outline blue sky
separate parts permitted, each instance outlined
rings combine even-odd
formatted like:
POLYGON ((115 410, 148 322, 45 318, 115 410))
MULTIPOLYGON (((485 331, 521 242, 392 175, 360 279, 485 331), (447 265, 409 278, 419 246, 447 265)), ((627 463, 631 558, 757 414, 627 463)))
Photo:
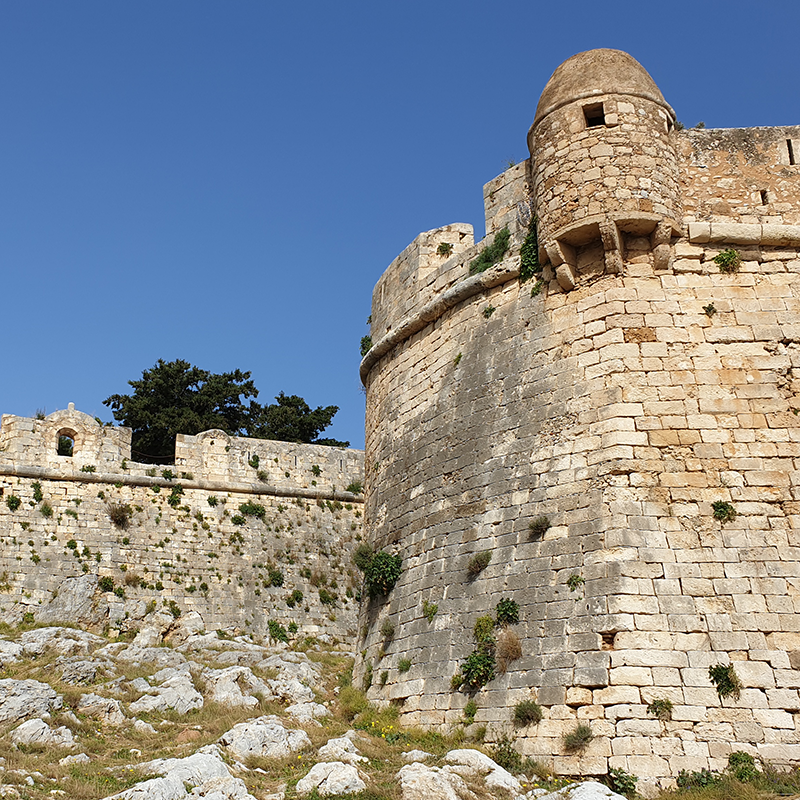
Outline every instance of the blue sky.
POLYGON ((2 0, 0 11, 0 314, 3 362, 0 374, 0 412, 32 415, 38 407, 51 412, 73 401, 80 410, 111 420, 103 401, 160 359, 183 358, 210 371, 251 370, 263 403, 281 391, 302 395, 310 404, 341 406, 329 435, 363 446, 364 399, 358 378, 359 340, 366 333, 372 287, 389 262, 420 232, 452 222, 470 222, 483 235, 482 185, 504 170, 505 160, 527 158, 526 136, 541 89, 558 64, 580 50, 608 46, 628 51, 646 67, 686 126, 733 127, 800 124, 797 57, 798 2, 568 2, 296 2, 176 0, 172 1, 2 0))

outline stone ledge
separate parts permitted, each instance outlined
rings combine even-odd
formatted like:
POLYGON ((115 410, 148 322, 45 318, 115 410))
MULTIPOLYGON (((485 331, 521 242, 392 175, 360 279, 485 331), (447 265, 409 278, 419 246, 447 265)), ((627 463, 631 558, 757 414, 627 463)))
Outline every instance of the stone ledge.
POLYGON ((698 222, 692 222, 688 224, 689 242, 699 243, 757 244, 771 246, 800 246, 800 225, 789 225, 746 223, 698 222))
POLYGON ((16 466, 9 464, 0 464, 0 476, 86 483, 109 484, 119 483, 131 486, 158 486, 167 488, 178 485, 185 489, 194 489, 255 495, 267 495, 281 497, 332 500, 363 504, 364 500, 363 496, 344 491, 334 492, 318 489, 308 489, 287 487, 279 488, 271 484, 255 483, 228 483, 219 481, 178 479, 168 480, 162 477, 133 476, 122 473, 87 473, 81 472, 69 473, 41 467, 29 466, 16 466))

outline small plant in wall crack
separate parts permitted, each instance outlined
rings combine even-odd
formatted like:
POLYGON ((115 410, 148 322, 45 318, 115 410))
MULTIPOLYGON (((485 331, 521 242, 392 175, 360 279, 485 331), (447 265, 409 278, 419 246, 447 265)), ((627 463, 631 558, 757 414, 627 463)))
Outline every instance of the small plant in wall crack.
POLYGON ((547 531, 551 526, 549 518, 544 515, 540 515, 531 521, 529 525, 530 539, 533 541, 538 541, 542 539, 547 531))
POLYGON ((563 740, 563 745, 566 752, 571 753, 579 753, 586 749, 586 748, 595 737, 589 725, 582 723, 577 725, 574 730, 564 735, 563 740))
POLYGON ((729 274, 737 272, 741 265, 741 255, 736 249, 730 248, 719 253, 713 260, 717 265, 721 273, 729 274))
POLYGON ((496 604, 496 624, 499 626, 513 625, 519 623, 519 606, 513 599, 507 598, 503 598, 496 604))
POLYGON ((581 576, 577 574, 573 574, 569 576, 566 583, 572 592, 576 591, 579 587, 585 583, 585 579, 581 576))
POLYGON ((653 716, 662 721, 667 721, 672 719, 673 704, 671 700, 664 698, 660 699, 655 699, 649 703, 646 710, 649 715, 653 716))
POLYGON ((492 316, 496 309, 494 306, 488 305, 483 309, 482 313, 484 318, 488 319, 492 316))
POLYGON ((453 244, 446 242, 441 242, 437 248, 437 255, 444 257, 449 257, 453 252, 453 244))
POLYGON ((703 307, 703 311, 709 318, 714 316, 718 312, 713 303, 711 303, 703 307))
POLYGON ((513 718, 514 724, 518 726, 524 726, 532 724, 538 724, 543 718, 543 712, 541 706, 536 702, 532 700, 525 700, 517 704, 514 709, 513 718))
POLYGON ((733 505, 725 501, 716 501, 712 503, 713 518, 723 524, 733 521, 737 515, 736 510, 733 505))
POLYGON ((361 338, 360 347, 360 351, 362 358, 365 357, 373 345, 372 337, 369 334, 361 338))
POLYGON ((492 552, 489 550, 485 550, 474 554, 470 559, 467 565, 467 571, 470 576, 474 577, 481 573, 488 565, 492 558, 492 552))
POLYGON ((510 231, 506 226, 496 234, 491 245, 486 246, 474 260, 469 264, 469 274, 472 275, 482 273, 502 260, 509 247, 510 241, 510 231))
POLYGON ((709 678, 714 685, 720 698, 729 697, 738 700, 743 686, 732 664, 727 665, 714 665, 709 667, 709 678))
POLYGON ((423 616, 427 619, 429 623, 432 623, 435 616, 438 611, 438 605, 430 602, 424 599, 423 604, 423 616))

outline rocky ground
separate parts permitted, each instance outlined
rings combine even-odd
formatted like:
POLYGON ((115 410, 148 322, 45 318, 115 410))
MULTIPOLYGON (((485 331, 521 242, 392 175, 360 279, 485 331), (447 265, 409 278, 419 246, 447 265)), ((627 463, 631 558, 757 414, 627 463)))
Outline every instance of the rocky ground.
POLYGON ((176 620, 169 614, 158 615, 130 641, 112 641, 76 628, 57 626, 8 629, 0 639, 0 797, 137 798, 159 800, 202 797, 208 800, 272 800, 352 794, 365 800, 466 800, 544 798, 551 800, 595 800, 621 797, 600 784, 544 785, 536 775, 511 775, 474 744, 398 727, 392 709, 377 711, 348 682, 351 659, 317 649, 310 641, 294 649, 283 643, 260 645, 245 637, 230 639, 204 630, 196 614, 176 620))

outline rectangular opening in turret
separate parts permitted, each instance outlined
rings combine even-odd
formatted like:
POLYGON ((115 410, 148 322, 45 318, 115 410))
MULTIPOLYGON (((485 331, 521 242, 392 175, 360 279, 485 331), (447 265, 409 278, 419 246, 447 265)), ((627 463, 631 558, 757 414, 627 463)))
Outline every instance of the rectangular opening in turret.
POLYGON ((788 154, 789 162, 790 165, 795 165, 796 163, 793 142, 791 139, 787 139, 786 142, 788 154))
POLYGON ((588 105, 583 107, 584 114, 587 128, 593 127, 604 126, 606 125, 604 110, 602 102, 596 104, 588 105))

